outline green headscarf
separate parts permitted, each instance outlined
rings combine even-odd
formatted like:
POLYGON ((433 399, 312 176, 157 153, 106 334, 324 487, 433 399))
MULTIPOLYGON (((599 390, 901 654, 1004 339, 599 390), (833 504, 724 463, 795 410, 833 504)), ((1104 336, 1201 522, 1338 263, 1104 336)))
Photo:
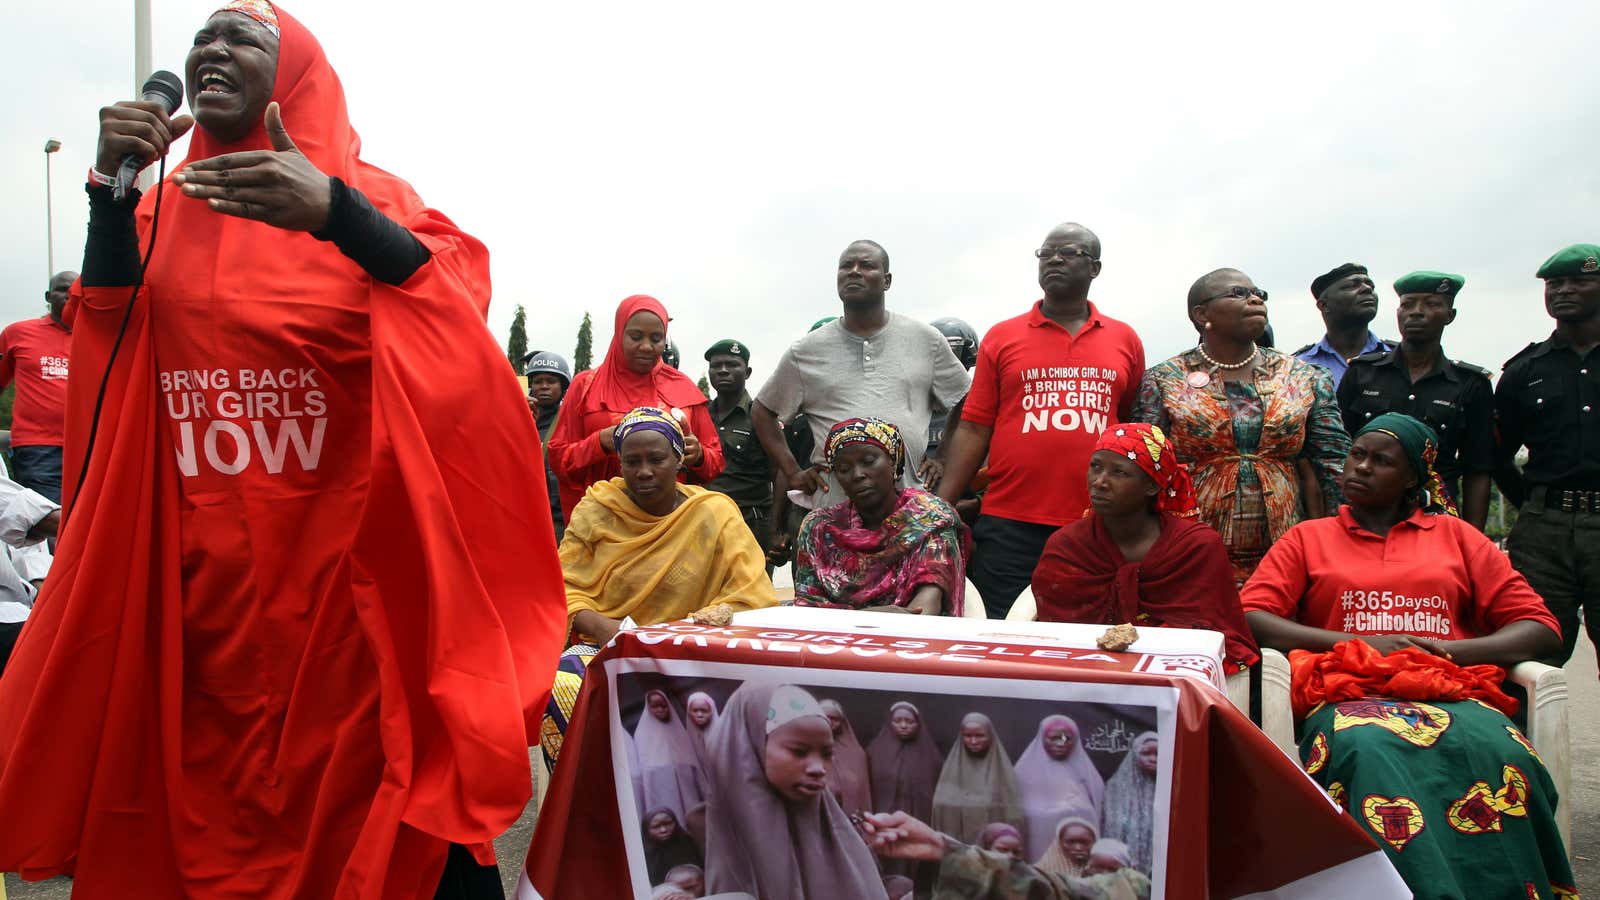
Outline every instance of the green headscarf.
POLYGON ((1418 477, 1421 499, 1420 506, 1429 511, 1459 515, 1434 467, 1439 444, 1436 432, 1429 426, 1416 418, 1399 413, 1389 412, 1372 418, 1358 431, 1356 438, 1371 432, 1384 433, 1399 442, 1418 477))

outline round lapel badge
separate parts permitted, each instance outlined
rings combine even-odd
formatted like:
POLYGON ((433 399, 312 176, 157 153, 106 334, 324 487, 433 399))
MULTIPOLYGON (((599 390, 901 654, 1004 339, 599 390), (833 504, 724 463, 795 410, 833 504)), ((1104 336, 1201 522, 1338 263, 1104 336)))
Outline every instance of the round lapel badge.
POLYGON ((1196 389, 1202 389, 1207 387, 1211 382, 1211 377, 1207 372, 1199 370, 1189 372, 1185 380, 1192 387, 1196 389))

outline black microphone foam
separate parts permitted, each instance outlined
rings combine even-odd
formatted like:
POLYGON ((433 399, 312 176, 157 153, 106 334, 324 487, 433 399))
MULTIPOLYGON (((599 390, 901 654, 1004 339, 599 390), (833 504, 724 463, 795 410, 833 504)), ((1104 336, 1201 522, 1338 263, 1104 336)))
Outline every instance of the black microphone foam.
MULTIPOLYGON (((182 102, 183 86, 178 76, 168 70, 158 70, 150 75, 143 85, 141 91, 141 100, 161 105, 168 116, 172 116, 182 102)), ((123 199, 132 188, 138 173, 146 162, 134 154, 128 154, 123 160, 118 172, 113 197, 118 200, 123 199)))

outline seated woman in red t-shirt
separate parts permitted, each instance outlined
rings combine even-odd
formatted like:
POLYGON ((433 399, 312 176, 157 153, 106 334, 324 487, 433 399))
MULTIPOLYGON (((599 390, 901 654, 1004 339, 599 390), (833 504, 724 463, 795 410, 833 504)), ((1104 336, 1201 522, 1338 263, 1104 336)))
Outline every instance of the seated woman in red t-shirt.
POLYGON ((1372 834, 1420 900, 1463 896, 1576 897, 1573 878, 1554 817, 1556 789, 1530 742, 1506 716, 1517 704, 1498 689, 1504 667, 1551 653, 1560 646, 1559 626, 1524 579, 1488 538, 1455 516, 1432 468, 1438 442, 1432 430, 1414 418, 1392 413, 1373 418, 1356 436, 1342 472, 1345 499, 1336 516, 1300 523, 1274 544, 1240 594, 1248 622, 1262 645, 1291 653, 1296 711, 1304 715, 1300 751, 1307 771, 1372 834))
POLYGON ((1254 640, 1244 622, 1226 548, 1216 530, 1200 521, 1190 476, 1161 428, 1143 423, 1122 423, 1105 431, 1090 458, 1087 478, 1091 514, 1058 530, 1047 542, 1031 581, 1040 621, 1103 624, 1134 623, 1140 625, 1211 629, 1225 634, 1229 667, 1244 669, 1259 659, 1254 640))

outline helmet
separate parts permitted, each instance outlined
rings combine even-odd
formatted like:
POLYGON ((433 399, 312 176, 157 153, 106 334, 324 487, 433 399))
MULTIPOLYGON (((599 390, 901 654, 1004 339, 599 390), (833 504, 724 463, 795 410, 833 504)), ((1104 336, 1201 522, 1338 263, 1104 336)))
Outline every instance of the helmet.
POLYGON ((681 358, 679 349, 674 341, 669 340, 666 348, 663 354, 662 359, 666 364, 674 369, 680 369, 681 358))
POLYGON ((1273 329, 1270 322, 1265 326, 1263 334, 1254 341, 1258 347, 1270 349, 1275 348, 1275 338, 1273 329))
POLYGON ((524 375, 529 376, 542 373, 555 375, 561 379, 564 387, 569 387, 572 379, 571 367, 563 357, 555 353, 547 351, 534 351, 524 356, 524 375))
POLYGON ((964 366, 969 369, 975 366, 979 341, 978 337, 972 326, 958 318, 946 317, 935 320, 930 324, 944 335, 949 342, 952 350, 964 366))

